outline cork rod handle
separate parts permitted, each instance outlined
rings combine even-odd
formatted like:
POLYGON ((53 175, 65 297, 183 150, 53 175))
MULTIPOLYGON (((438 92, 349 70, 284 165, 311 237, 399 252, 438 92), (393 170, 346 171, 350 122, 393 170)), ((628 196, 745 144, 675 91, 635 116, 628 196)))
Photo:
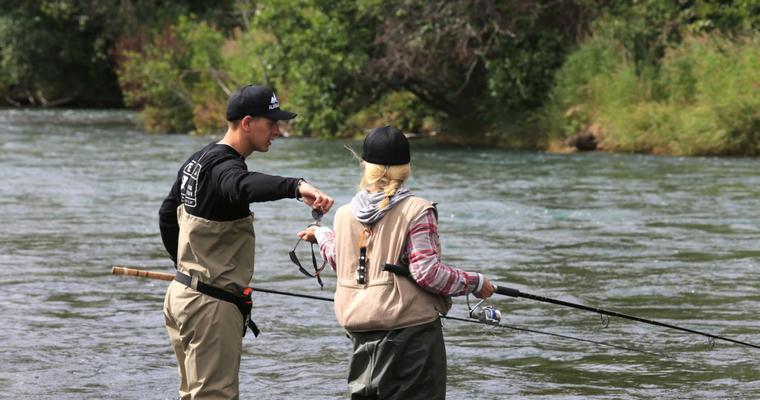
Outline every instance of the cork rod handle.
POLYGON ((153 279, 161 280, 170 281, 174 280, 175 275, 173 274, 143 270, 125 267, 117 266, 112 267, 112 275, 120 275, 142 277, 153 279))

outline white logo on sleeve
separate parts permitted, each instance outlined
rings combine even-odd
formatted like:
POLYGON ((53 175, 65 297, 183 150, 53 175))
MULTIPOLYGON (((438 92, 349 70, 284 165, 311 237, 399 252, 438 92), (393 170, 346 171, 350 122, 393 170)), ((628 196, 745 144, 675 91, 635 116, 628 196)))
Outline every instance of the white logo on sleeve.
POLYGON ((273 94, 270 101, 269 110, 273 110, 274 109, 279 108, 279 104, 278 100, 275 95, 276 94, 273 94))
POLYGON ((197 198, 196 194, 199 176, 202 166, 196 160, 192 160, 186 164, 182 171, 183 175, 180 190, 181 200, 187 207, 195 207, 197 204, 197 198))

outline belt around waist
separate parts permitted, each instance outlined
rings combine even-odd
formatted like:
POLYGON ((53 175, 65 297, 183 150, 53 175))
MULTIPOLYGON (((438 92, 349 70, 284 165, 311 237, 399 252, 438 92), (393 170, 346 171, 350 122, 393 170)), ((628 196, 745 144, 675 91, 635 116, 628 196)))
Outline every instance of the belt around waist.
POLYGON ((192 277, 181 272, 177 271, 175 275, 175 280, 180 283, 186 286, 194 289, 202 293, 218 299, 236 304, 241 301, 245 301, 245 297, 228 292, 224 290, 204 283, 200 281, 197 281, 196 286, 193 286, 192 277))
POLYGON ((247 287, 241 295, 237 295, 216 287, 204 283, 200 281, 196 281, 194 286, 192 277, 181 272, 177 271, 175 275, 175 280, 180 283, 201 293, 236 305, 243 317, 244 322, 243 333, 245 337, 246 325, 251 329, 255 336, 259 335, 260 331, 254 322, 250 318, 252 306, 252 299, 251 297, 252 289, 247 287))

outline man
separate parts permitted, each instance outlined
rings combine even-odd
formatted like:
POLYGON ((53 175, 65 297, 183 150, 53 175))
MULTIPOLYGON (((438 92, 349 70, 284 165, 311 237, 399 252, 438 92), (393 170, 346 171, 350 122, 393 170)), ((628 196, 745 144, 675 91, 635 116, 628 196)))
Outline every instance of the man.
POLYGON ((353 351, 349 364, 348 381, 352 399, 414 399, 437 400, 446 398, 446 354, 439 315, 447 313, 451 305, 450 296, 472 294, 480 298, 490 297, 495 290, 486 276, 449 266, 441 262, 436 204, 413 195, 403 184, 411 173, 409 142, 401 131, 390 125, 370 131, 363 143, 360 189, 348 205, 341 207, 335 215, 334 232, 327 227, 311 228, 297 233, 302 239, 319 243, 322 256, 336 269, 337 281, 334 306, 337 320, 347 331, 352 341, 353 351), (398 274, 404 274, 407 266, 409 278, 398 274))
POLYGON ((278 121, 292 119, 297 115, 281 109, 273 91, 265 87, 248 85, 232 94, 227 109, 228 129, 221 141, 211 143, 191 156, 181 167, 171 191, 162 204, 159 213, 159 223, 163 242, 177 269, 175 280, 170 284, 165 297, 164 312, 167 330, 177 358, 180 378, 179 399, 239 399, 238 377, 243 337, 247 324, 256 335, 258 331, 250 318, 250 290, 248 286, 253 275, 255 235, 249 203, 290 198, 296 198, 324 213, 333 205, 333 199, 302 179, 279 177, 248 171, 244 159, 255 151, 267 152, 274 138, 279 135, 278 121))

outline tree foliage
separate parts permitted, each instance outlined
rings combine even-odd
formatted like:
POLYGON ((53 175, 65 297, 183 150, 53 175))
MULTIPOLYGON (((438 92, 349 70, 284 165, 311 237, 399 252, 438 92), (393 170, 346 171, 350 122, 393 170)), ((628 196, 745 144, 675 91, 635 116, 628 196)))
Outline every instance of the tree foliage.
POLYGON ((298 1, 296 6, 292 0, 274 0, 262 5, 258 11, 254 27, 261 32, 266 32, 271 39, 258 46, 258 51, 271 67, 267 69, 268 78, 279 88, 285 89, 288 101, 299 110, 298 126, 304 134, 334 136, 341 133, 351 115, 374 103, 385 90, 385 85, 367 78, 366 67, 378 20, 362 12, 356 1, 338 0, 328 2, 317 0, 298 1))
POLYGON ((388 122, 415 131, 441 130, 469 141, 542 146, 552 137, 566 136, 600 120, 603 108, 592 104, 623 105, 645 99, 664 102, 693 95, 698 83, 692 57, 672 58, 685 41, 705 35, 719 36, 734 44, 743 41, 760 27, 760 3, 750 0, 700 0, 611 2, 604 0, 457 0, 436 2, 415 0, 225 0, 214 2, 151 0, 122 0, 116 4, 107 0, 30 0, 22 3, 0 0, 0 94, 13 104, 52 104, 69 101, 82 105, 114 104, 120 100, 140 111, 149 130, 209 133, 222 129, 226 99, 237 86, 259 82, 276 88, 282 104, 299 112, 293 130, 304 135, 328 137, 359 134, 363 129, 388 122))
POLYGON ((383 23, 375 42, 376 50, 369 66, 376 77, 408 90, 430 105, 450 115, 488 116, 495 105, 511 107, 534 107, 540 102, 542 87, 546 87, 546 79, 560 63, 566 47, 574 40, 576 31, 554 28, 581 25, 577 17, 578 4, 570 1, 523 1, 503 2, 492 0, 476 0, 449 2, 420 2, 405 0, 375 3, 371 9, 383 23))
POLYGON ((279 83, 287 87, 293 104, 304 112, 299 125, 304 132, 331 135, 350 129, 349 117, 394 93, 410 93, 426 117, 436 115, 443 116, 449 130, 455 129, 459 122, 476 129, 505 111, 539 107, 551 83, 551 76, 585 23, 584 6, 572 1, 519 1, 506 3, 493 0, 465 0, 446 2, 426 2, 407 0, 375 1, 300 1, 295 8, 292 0, 268 1, 258 13, 256 27, 271 33, 276 39, 261 50, 265 55, 268 50, 281 69, 275 74, 279 83))
POLYGON ((178 16, 192 13, 220 21, 226 29, 233 29, 237 20, 234 1, 228 0, 211 3, 188 0, 177 1, 161 0, 124 0, 117 2, 109 0, 1 0, 0 5, 0 93, 6 102, 15 105, 49 106, 62 104, 92 106, 120 106, 122 101, 115 72, 117 59, 114 52, 117 43, 122 37, 135 41, 148 30, 161 28, 166 21, 173 20, 178 16))
POLYGON ((120 82, 128 105, 141 108, 146 128, 153 131, 185 132, 205 128, 208 124, 206 119, 210 118, 219 127, 224 120, 214 119, 213 115, 224 113, 217 105, 227 98, 220 88, 226 88, 224 71, 225 63, 219 50, 224 43, 224 36, 208 24, 191 18, 181 17, 177 23, 166 28, 163 32, 157 33, 151 42, 141 47, 140 51, 124 50, 121 55, 125 60, 120 69, 120 82), (202 111, 212 107, 215 112, 209 117, 202 111), (194 115, 194 110, 198 111, 199 115, 194 115))
POLYGON ((74 1, 56 1, 31 0, 26 2, 0 2, 0 83, 4 97, 11 104, 54 105, 70 101, 80 96, 93 96, 99 87, 108 104, 118 100, 118 94, 114 96, 113 76, 108 59, 108 43, 99 34, 104 28, 104 7, 94 7, 74 1))

